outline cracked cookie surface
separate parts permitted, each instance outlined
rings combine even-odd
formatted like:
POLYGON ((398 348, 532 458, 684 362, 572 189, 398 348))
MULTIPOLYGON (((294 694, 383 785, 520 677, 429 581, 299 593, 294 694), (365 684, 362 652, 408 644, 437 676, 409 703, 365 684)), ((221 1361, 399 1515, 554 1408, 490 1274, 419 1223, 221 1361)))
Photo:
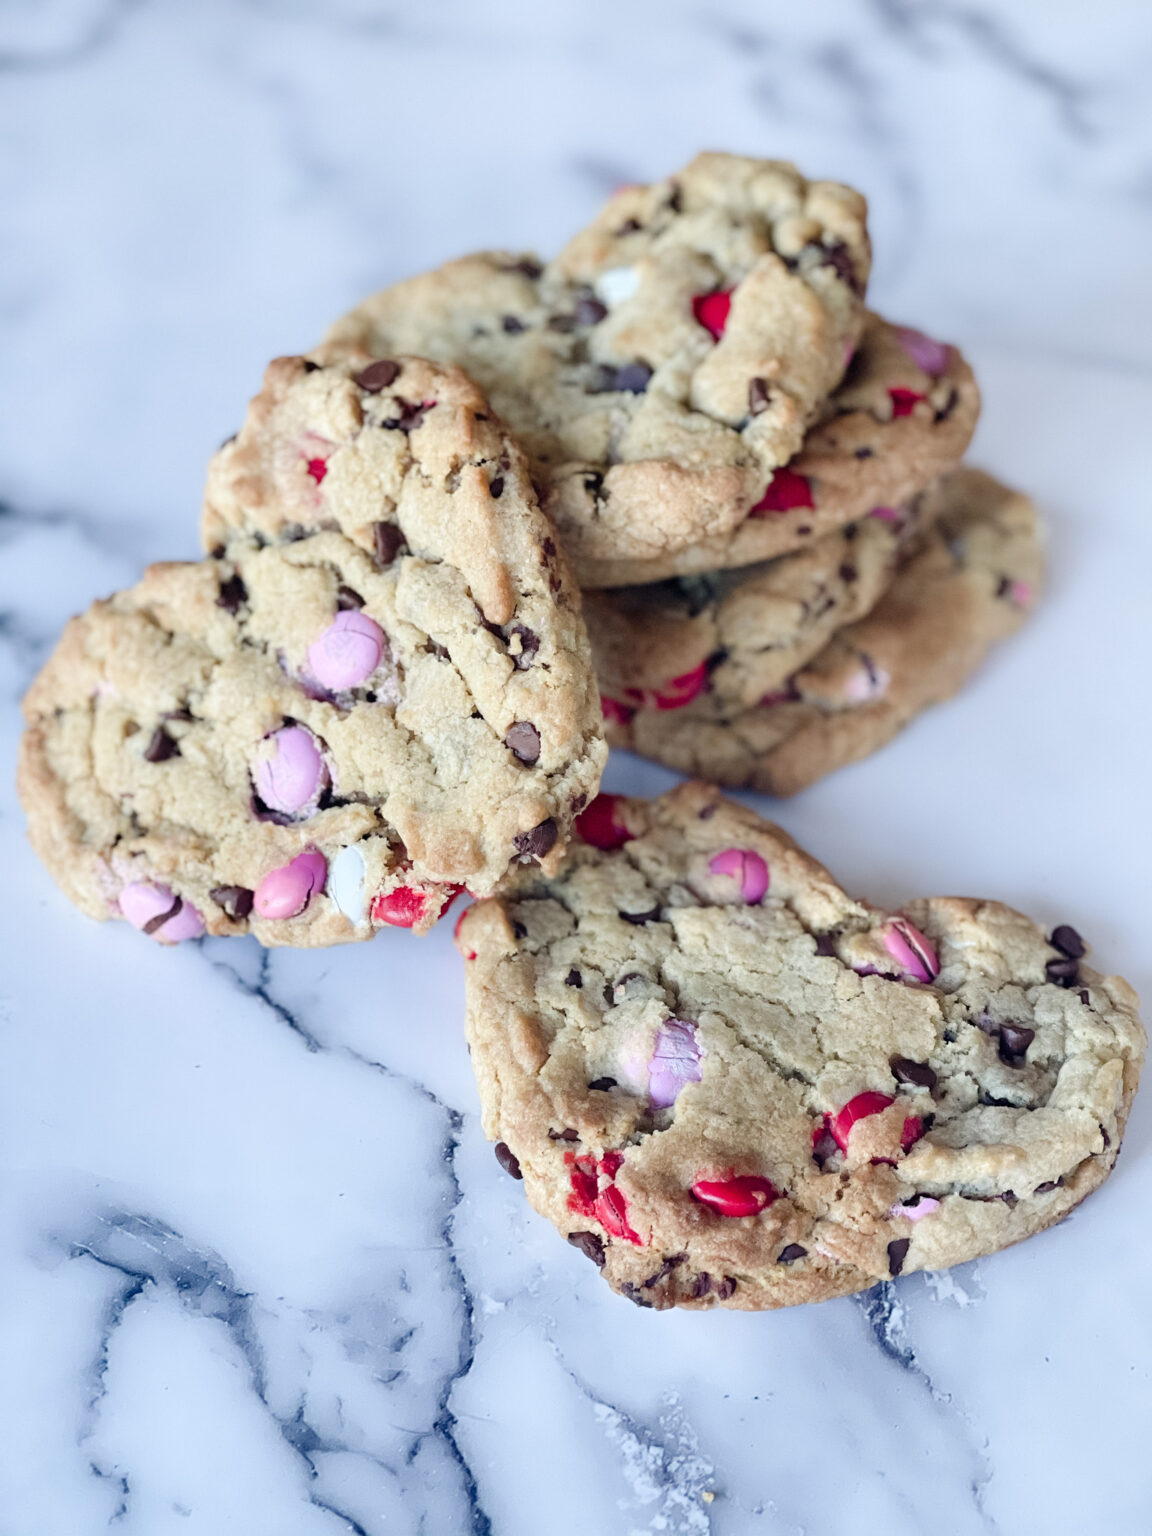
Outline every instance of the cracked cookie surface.
POLYGON ((1021 626, 1035 603, 1043 577, 1042 537, 1033 503, 981 472, 965 468, 945 477, 919 500, 926 525, 905 548, 895 575, 868 615, 840 629, 823 649, 756 701, 756 673, 737 651, 716 666, 717 688, 709 686, 714 654, 693 674, 673 676, 681 657, 668 661, 671 682, 636 696, 613 699, 614 674, 604 678, 606 726, 610 743, 731 787, 751 787, 782 796, 794 793, 828 773, 880 749, 921 711, 956 694, 993 646, 1021 626))
MULTIPOLYGON (((789 164, 707 153, 665 182, 618 191, 595 221, 548 264, 506 253, 480 253, 408 280, 371 297, 331 327, 327 342, 386 356, 407 350, 458 364, 479 382, 534 460, 534 470, 583 586, 614 582, 614 561, 672 560, 702 540, 729 538, 761 496, 773 471, 792 457, 859 338, 869 261, 864 199, 850 189, 830 182, 808 182, 789 164)), ((623 582, 653 578, 625 572, 623 582)))
POLYGON ((1146 1048, 1135 995, 1124 981, 1088 969, 1082 938, 1066 924, 1046 936, 1031 920, 997 902, 940 897, 911 902, 895 915, 850 897, 779 829, 699 782, 649 802, 602 795, 585 814, 566 866, 551 880, 525 873, 507 893, 466 910, 456 940, 466 962, 468 1030, 487 1134, 535 1207, 599 1266, 612 1287, 642 1306, 765 1308, 831 1298, 919 1268, 943 1268, 1010 1245, 1058 1221, 1107 1177, 1116 1157, 1146 1048))
POLYGON ((472 384, 457 372, 407 358, 356 381, 345 371, 282 358, 272 365, 243 433, 213 464, 207 518, 220 554, 200 563, 153 566, 139 584, 74 619, 28 696, 19 782, 34 845, 66 892, 93 917, 125 916, 161 939, 253 931, 264 944, 324 944, 370 937, 381 924, 427 929, 460 887, 486 893, 521 859, 556 867, 578 811, 596 791, 606 754, 578 593, 530 487, 521 456, 472 384), (407 398, 438 423, 421 438, 394 425, 407 398))

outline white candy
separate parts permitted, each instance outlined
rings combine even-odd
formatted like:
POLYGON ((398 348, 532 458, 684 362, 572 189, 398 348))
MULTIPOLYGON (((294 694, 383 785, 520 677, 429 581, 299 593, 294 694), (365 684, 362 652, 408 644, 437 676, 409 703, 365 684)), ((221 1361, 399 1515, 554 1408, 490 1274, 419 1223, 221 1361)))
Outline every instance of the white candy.
POLYGON ((608 307, 612 308, 633 296, 639 285, 639 275, 634 267, 618 267, 603 272, 594 280, 593 287, 596 294, 608 307))
POLYGON ((327 893, 342 914, 354 923, 362 922, 364 915, 364 898, 363 891, 365 872, 365 861, 359 849, 354 844, 344 848, 331 863, 328 873, 327 893))

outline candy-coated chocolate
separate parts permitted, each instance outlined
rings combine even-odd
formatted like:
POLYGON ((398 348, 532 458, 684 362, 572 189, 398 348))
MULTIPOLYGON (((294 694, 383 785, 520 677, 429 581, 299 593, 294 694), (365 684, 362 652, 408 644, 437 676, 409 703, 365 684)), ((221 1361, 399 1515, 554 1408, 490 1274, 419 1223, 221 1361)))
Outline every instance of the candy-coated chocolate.
POLYGON ((311 645, 307 653, 308 668, 312 675, 323 687, 336 691, 354 688, 365 682, 378 667, 384 650, 384 632, 374 620, 360 610, 350 609, 338 613, 333 621, 311 645))
POLYGON ((315 848, 307 848, 287 864, 270 871, 261 881, 255 892, 253 907, 257 916, 272 920, 288 919, 297 916, 305 910, 313 895, 323 890, 327 872, 327 864, 323 855, 315 848))

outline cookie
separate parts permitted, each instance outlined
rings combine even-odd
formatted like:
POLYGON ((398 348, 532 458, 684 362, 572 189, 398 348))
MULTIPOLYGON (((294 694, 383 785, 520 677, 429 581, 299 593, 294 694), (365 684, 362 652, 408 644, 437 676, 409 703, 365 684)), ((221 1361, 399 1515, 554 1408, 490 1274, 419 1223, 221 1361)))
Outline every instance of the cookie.
POLYGON ((678 175, 654 186, 626 188, 546 267, 530 257, 491 252, 465 258, 376 294, 335 324, 328 341, 386 357, 409 351, 459 364, 477 380, 534 460, 534 471, 583 585, 593 585, 603 563, 669 557, 700 542, 728 536, 762 497, 772 472, 795 454, 820 404, 840 379, 860 332, 869 259, 864 200, 847 187, 806 180, 787 164, 712 154, 700 156, 678 175))
POLYGON ((943 479, 921 502, 929 528, 916 536, 891 584, 866 617, 841 629, 821 651, 787 680, 752 703, 744 702, 756 673, 743 668, 739 651, 719 663, 725 691, 712 691, 706 662, 702 673, 672 676, 667 684, 623 701, 607 698, 604 703, 609 742, 683 771, 698 773, 726 786, 755 788, 777 795, 790 795, 835 769, 869 755, 890 740, 919 712, 954 695, 981 663, 992 646, 1018 629, 1034 605, 1043 574, 1042 538, 1034 507, 1027 499, 977 471, 965 468, 943 479))
POLYGON ((247 429, 213 470, 217 533, 230 535, 220 554, 203 562, 154 566, 139 585, 74 618, 27 698, 19 784, 34 845, 65 892, 94 918, 122 916, 161 940, 250 930, 265 944, 316 945, 368 938, 383 924, 426 930, 461 887, 485 893, 522 860, 556 868, 579 810, 596 791, 606 754, 579 599, 527 480, 521 456, 462 374, 400 361, 395 375, 441 425, 420 439, 380 416, 379 371, 359 381, 288 358, 273 364, 247 429), (327 434, 297 436, 291 424, 319 424, 327 434))
POLYGON ((757 705, 765 695, 786 688, 793 674, 822 649, 839 629, 865 615, 881 597, 894 576, 901 553, 926 525, 926 510, 934 511, 939 498, 920 496, 904 507, 884 508, 797 551, 757 565, 634 587, 585 593, 584 609, 606 714, 627 721, 634 707, 679 708, 707 689, 715 700, 742 707, 757 705))
POLYGON ((1084 940, 1067 924, 1046 935, 1026 917, 994 901, 930 897, 891 914, 851 897, 781 830, 699 782, 649 802, 602 795, 588 808, 565 868, 550 880, 527 872, 508 893, 467 909, 457 939, 466 963, 468 1032, 487 1136, 536 1209, 600 1268, 611 1287, 641 1306, 768 1308, 837 1297, 917 1269, 938 1269, 1002 1249, 1057 1222, 1107 1177, 1117 1155, 1146 1049, 1132 988, 1083 964, 1084 940))

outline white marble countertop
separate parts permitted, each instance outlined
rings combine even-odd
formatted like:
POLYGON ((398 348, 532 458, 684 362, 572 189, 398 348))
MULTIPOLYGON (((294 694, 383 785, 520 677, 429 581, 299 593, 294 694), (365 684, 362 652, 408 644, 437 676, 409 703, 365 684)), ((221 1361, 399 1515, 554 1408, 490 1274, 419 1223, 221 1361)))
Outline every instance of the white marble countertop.
MULTIPOLYGON (((1152 10, 1144 0, 851 0, 787 9, 747 0, 484 0, 200 0, 9 0, 0 7, 0 706, 2 781, 10 786, 20 695, 66 617, 159 558, 192 557, 204 460, 237 423, 268 356, 308 345, 337 312, 381 282, 486 243, 553 248, 616 182, 666 173, 703 145, 793 157, 807 172, 849 179, 872 199, 877 307, 966 347, 987 395, 974 459, 1035 493, 1051 525, 1052 591, 1030 628, 996 655, 976 683, 885 751, 774 812, 852 887, 892 905, 924 891, 998 895, 1047 923, 1070 920, 1094 942, 1095 962, 1150 990, 1147 926, 1152 379, 1152 10)), ((1139 1099, 1116 1177, 1065 1225, 999 1257, 820 1307, 759 1316, 651 1314, 626 1306, 527 1207, 483 1140, 461 1032, 461 976, 446 927, 421 943, 397 932, 355 949, 265 955, 249 940, 160 948, 76 914, 32 858, 8 788, 0 797, 3 958, 0 991, 0 1534, 286 1536, 829 1533, 1143 1536, 1152 1524, 1152 1467, 1146 1445, 1152 1346, 1152 1098, 1139 1099)), ((607 786, 652 791, 672 776, 620 756, 607 786)))

